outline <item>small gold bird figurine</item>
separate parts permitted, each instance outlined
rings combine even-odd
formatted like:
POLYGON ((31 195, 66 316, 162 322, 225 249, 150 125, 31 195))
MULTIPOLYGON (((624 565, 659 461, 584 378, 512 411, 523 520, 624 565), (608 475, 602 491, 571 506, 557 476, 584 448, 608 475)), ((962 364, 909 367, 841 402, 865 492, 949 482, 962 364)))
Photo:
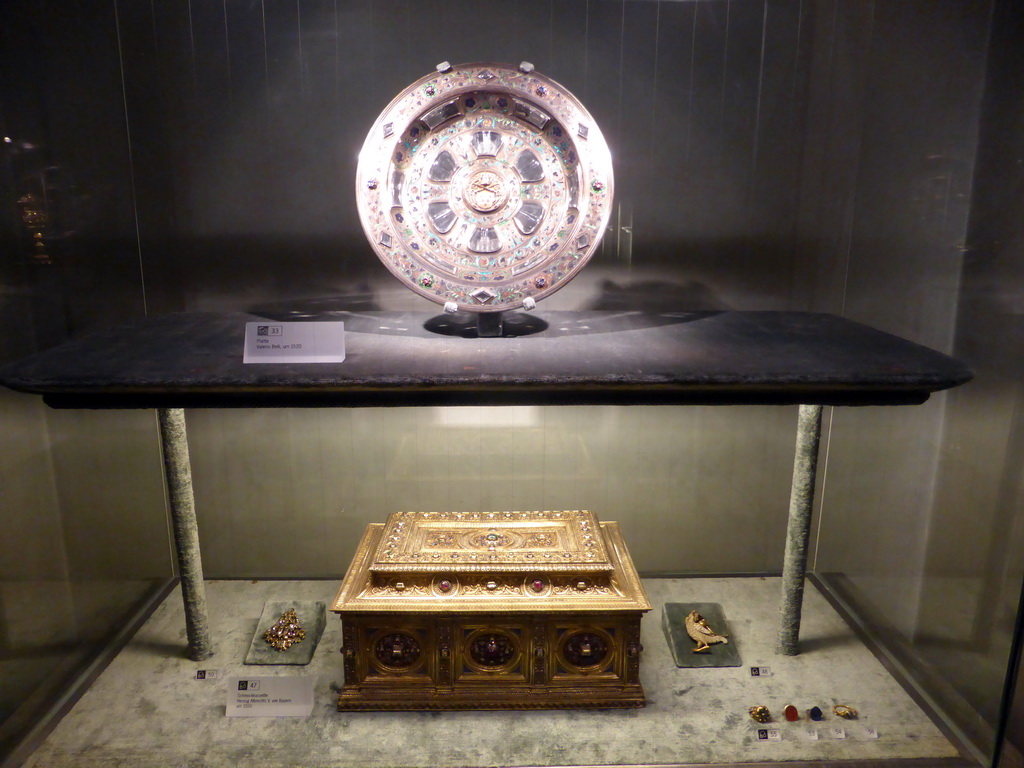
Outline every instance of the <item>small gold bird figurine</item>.
POLYGON ((694 609, 685 617, 685 627, 687 634, 698 644, 692 651, 696 653, 709 651, 711 645, 718 643, 728 643, 727 636, 718 634, 708 626, 707 620, 694 609))

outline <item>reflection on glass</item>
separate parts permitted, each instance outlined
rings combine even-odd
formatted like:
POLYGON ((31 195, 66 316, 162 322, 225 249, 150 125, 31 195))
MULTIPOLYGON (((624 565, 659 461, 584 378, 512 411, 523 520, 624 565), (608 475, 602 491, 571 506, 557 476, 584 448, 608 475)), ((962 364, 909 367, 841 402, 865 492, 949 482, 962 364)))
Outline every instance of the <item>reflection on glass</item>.
POLYGON ((578 166, 573 173, 568 174, 566 178, 569 196, 568 202, 569 208, 574 208, 578 207, 579 201, 579 190, 580 186, 579 179, 579 174, 580 170, 578 166))
POLYGON ((441 234, 445 234, 450 231, 456 222, 456 216, 446 201, 430 203, 427 210, 428 217, 436 230, 441 234))
POLYGON ((457 101, 453 100, 436 107, 423 115, 422 120, 431 131, 444 122, 460 113, 458 108, 457 101))
POLYGON ((518 212, 514 215, 514 221, 521 232, 525 235, 530 235, 534 233, 539 226, 544 210, 543 206, 539 202, 533 201, 524 201, 518 212))
POLYGON ((492 131, 481 131, 474 134, 471 141, 471 145, 478 156, 496 156, 502 144, 502 138, 499 133, 492 131))
POLYGON ((528 149, 524 149, 518 156, 515 162, 515 166, 523 182, 535 182, 543 179, 544 173, 542 165, 540 161, 532 150, 528 149))
POLYGON ((428 172, 428 177, 431 181, 440 182, 445 182, 450 181, 457 168, 456 162, 453 156, 446 150, 442 150, 432 163, 428 172))
POLYGON ((392 173, 391 182, 391 193, 392 200, 391 205, 394 207, 400 207, 403 205, 402 200, 402 191, 404 183, 404 173, 396 170, 392 173))
POLYGON ((514 115, 534 125, 537 129, 542 130, 552 118, 549 115, 532 105, 519 100, 515 100, 514 115))
POLYGON ((469 243, 469 248, 475 252, 482 253, 493 253, 500 249, 500 240, 494 228, 477 228, 471 236, 469 243))

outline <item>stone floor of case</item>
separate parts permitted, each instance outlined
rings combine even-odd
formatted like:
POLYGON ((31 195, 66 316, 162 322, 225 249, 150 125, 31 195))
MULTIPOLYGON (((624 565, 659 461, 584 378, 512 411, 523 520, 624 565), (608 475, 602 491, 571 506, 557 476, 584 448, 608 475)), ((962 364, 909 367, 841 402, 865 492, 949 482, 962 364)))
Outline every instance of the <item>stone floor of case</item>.
POLYGON ((330 604, 338 585, 335 581, 207 581, 207 596, 215 656, 201 663, 186 660, 182 600, 177 590, 167 598, 25 764, 36 768, 199 765, 206 767, 343 766, 365 768, 432 768, 463 766, 572 766, 955 758, 958 751, 861 642, 822 596, 811 587, 805 593, 800 656, 780 656, 775 650, 780 579, 765 577, 739 578, 648 579, 644 582, 654 607, 643 621, 641 677, 648 705, 640 710, 364 713, 336 711, 335 703, 342 676, 340 620, 328 613, 327 628, 309 666, 247 666, 242 664, 266 601, 317 600, 330 604), (729 668, 676 668, 660 623, 665 602, 719 602, 743 666, 729 668), (314 679, 314 707, 309 717, 225 717, 231 677, 307 676, 314 679), (774 718, 768 725, 754 722, 747 711, 754 705, 767 706, 774 718), (831 713, 837 703, 857 708, 857 720, 842 720, 831 713), (783 712, 791 704, 803 715, 798 722, 786 722, 783 712), (826 714, 823 721, 811 722, 805 712, 816 705, 826 714))

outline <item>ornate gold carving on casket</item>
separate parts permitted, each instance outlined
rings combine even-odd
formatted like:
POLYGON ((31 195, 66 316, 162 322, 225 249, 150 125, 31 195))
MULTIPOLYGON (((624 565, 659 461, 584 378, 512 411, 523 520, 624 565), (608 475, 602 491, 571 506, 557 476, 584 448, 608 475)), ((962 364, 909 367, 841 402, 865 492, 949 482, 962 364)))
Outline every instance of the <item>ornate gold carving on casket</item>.
POLYGON ((651 607, 614 521, 601 523, 588 511, 395 513, 385 523, 369 525, 332 607, 343 621, 345 681, 338 702, 339 709, 479 709, 643 706, 644 698, 639 681, 640 619, 651 607))

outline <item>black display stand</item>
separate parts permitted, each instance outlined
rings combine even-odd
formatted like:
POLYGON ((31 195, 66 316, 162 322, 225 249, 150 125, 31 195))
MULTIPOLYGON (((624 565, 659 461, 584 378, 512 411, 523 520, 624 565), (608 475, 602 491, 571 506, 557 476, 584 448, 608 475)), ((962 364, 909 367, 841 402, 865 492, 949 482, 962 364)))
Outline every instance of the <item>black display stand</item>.
POLYGON ((241 314, 177 314, 151 318, 79 339, 0 368, 0 385, 38 395, 53 408, 158 408, 185 605, 190 656, 198 661, 211 655, 183 409, 198 407, 337 407, 459 405, 671 405, 800 404, 778 643, 782 653, 796 655, 822 405, 919 405, 934 392, 963 384, 973 376, 967 366, 943 354, 861 324, 823 313, 725 312, 650 314, 638 312, 533 312, 528 322, 517 323, 516 313, 506 313, 503 337, 462 338, 437 332, 446 319, 418 313, 337 313, 315 319, 345 322, 346 361, 338 364, 243 364, 245 322, 290 320, 241 314))

